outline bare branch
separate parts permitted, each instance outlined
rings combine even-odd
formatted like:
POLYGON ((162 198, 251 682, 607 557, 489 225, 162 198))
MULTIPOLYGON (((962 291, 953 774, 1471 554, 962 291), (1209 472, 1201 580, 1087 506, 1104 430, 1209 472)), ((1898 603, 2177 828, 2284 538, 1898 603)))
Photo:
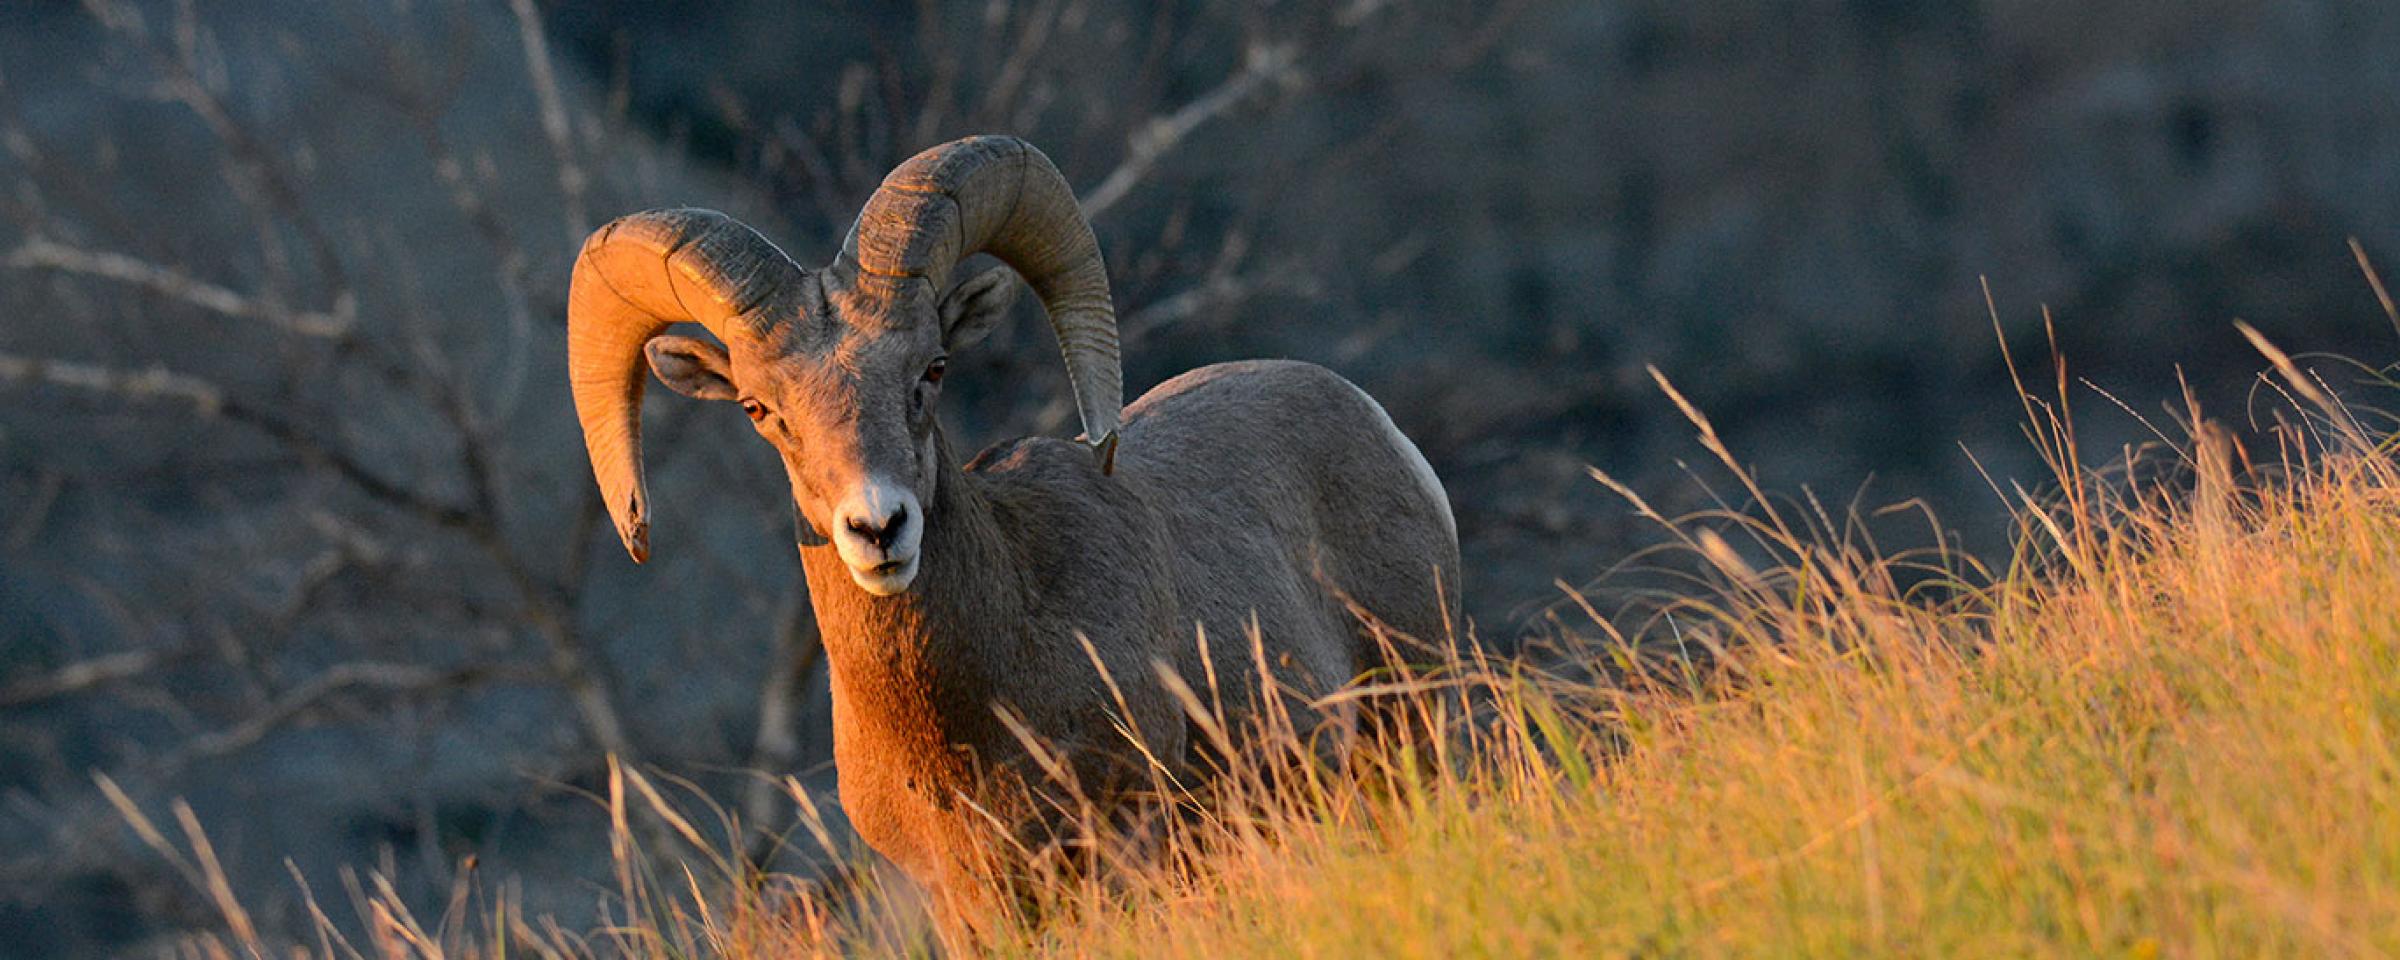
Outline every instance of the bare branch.
MULTIPOLYGON (((107 29, 145 51, 161 75, 160 92, 194 112, 226 148, 229 167, 237 173, 237 183, 290 223, 306 241, 322 280, 345 300, 351 285, 330 237, 305 204, 299 182, 260 137, 234 117, 233 111, 206 81, 198 52, 202 34, 193 5, 181 4, 172 45, 156 40, 138 12, 117 0, 84 0, 87 10, 107 29)), ((261 243, 273 244, 274 234, 262 221, 261 243)))
POLYGON ((1279 264, 1273 271, 1247 275, 1236 272, 1251 248, 1247 235, 1238 230, 1229 231, 1202 280, 1183 290, 1151 301, 1127 314, 1120 325, 1129 344, 1210 312, 1228 313, 1234 306, 1259 296, 1282 295, 1314 300, 1323 297, 1323 287, 1315 277, 1279 264))
POLYGON ((1266 83, 1289 76, 1296 60, 1296 49, 1290 46, 1256 45, 1247 50, 1243 67, 1214 89, 1168 115, 1151 119, 1129 137, 1127 156, 1105 179, 1082 198, 1081 205, 1086 219, 1096 219, 1123 199, 1171 151, 1200 126, 1241 104, 1266 83))
POLYGON ((1314 300, 1323 294, 1322 286, 1313 277, 1278 274, 1265 276, 1214 276, 1190 288, 1158 300, 1127 316, 1122 325, 1131 339, 1151 335, 1168 326, 1190 320, 1210 311, 1221 310, 1260 296, 1282 295, 1314 300))
POLYGON ((64 475, 57 471, 46 469, 40 471, 34 492, 18 504, 22 511, 12 524, 6 536, 0 538, 0 549, 19 550, 28 546, 43 529, 64 485, 64 475))
POLYGON ((915 7, 919 48, 929 52, 930 82, 910 136, 910 142, 920 144, 934 142, 946 118, 948 108, 954 97, 960 70, 959 56, 943 40, 940 30, 941 14, 936 0, 917 0, 915 7))
POLYGON ((406 510, 438 526, 475 531, 488 526, 484 517, 462 508, 445 504, 379 475, 348 454, 325 443, 289 421, 234 400, 208 381, 157 367, 140 371, 129 371, 92 364, 0 353, 0 384, 44 384, 109 395, 135 402, 166 400, 189 404, 201 417, 219 417, 258 429, 305 462, 326 466, 369 497, 406 510))
POLYGON ((355 662, 335 665, 282 694, 261 711, 228 728, 196 737, 162 761, 162 767, 171 771, 196 760, 227 754, 253 745, 277 729, 341 693, 362 689, 397 695, 466 688, 493 680, 538 678, 531 669, 499 665, 473 665, 443 669, 393 662, 355 662))
POLYGON ((225 316, 263 321, 285 331, 306 336, 338 340, 346 338, 354 328, 355 302, 345 297, 334 312, 296 311, 192 277, 182 271, 124 254, 73 247, 38 237, 26 241, 0 262, 13 269, 30 270, 43 269, 122 282, 225 316))
POLYGON ((821 657, 823 649, 804 583, 797 585, 784 599, 778 613, 774 644, 760 696, 755 742, 748 766, 756 777, 746 788, 741 809, 742 822, 760 833, 752 839, 752 860, 763 860, 780 831, 773 829, 771 811, 781 796, 781 778, 789 774, 799 759, 798 703, 805 680, 821 657))
POLYGON ((0 688, 0 707, 15 707, 69 695, 134 678, 149 672, 184 651, 155 649, 131 651, 101 656, 75 662, 43 675, 25 678, 0 688))
MULTIPOLYGON (((616 703, 616 695, 603 668, 604 654, 575 623, 573 592, 580 584, 554 584, 539 579, 500 533, 495 523, 476 527, 475 537, 506 575, 524 603, 526 615, 545 642, 550 678, 565 690, 594 746, 627 763, 639 763, 640 755, 616 703)), ((582 549, 587 528, 579 524, 575 549, 582 549)))
POLYGON ((1030 69, 1037 55, 1046 44, 1051 30, 1058 18, 1060 3, 1050 2, 1035 6, 1028 15, 1011 52, 989 85, 980 110, 988 118, 1013 99, 1030 74, 1030 69))
POLYGON ((83 363, 0 353, 0 383, 45 384, 83 391, 108 394, 135 401, 167 400, 188 403, 204 416, 216 416, 222 412, 226 401, 220 389, 201 379, 155 367, 148 370, 130 371, 83 363))
POLYGON ((812 190, 812 197, 820 213, 830 220, 838 220, 845 211, 848 201, 842 188, 835 180, 834 164, 814 138, 798 124, 786 117, 776 120, 776 134, 773 145, 790 154, 799 164, 812 190))
POLYGON ((570 120, 550 59, 538 12, 530 0, 511 0, 511 9, 517 21, 529 77, 539 100, 543 131, 549 141, 558 165, 558 182, 562 194, 568 245, 578 244, 591 229, 584 198, 588 180, 575 158, 570 120))
POLYGON ((595 746, 628 760, 638 756, 603 672, 595 666, 600 657, 574 625, 568 589, 539 579, 501 534, 496 501, 488 485, 488 466, 475 435, 456 423, 468 451, 465 465, 479 494, 471 507, 449 505, 384 477, 289 421, 230 399, 206 381, 160 369, 132 373, 96 365, 0 354, 0 381, 59 385, 135 400, 170 399, 190 403, 199 414, 244 424, 265 434, 306 463, 324 466, 363 494, 433 524, 466 533, 500 565, 523 600, 535 630, 547 643, 552 679, 566 690, 595 746))

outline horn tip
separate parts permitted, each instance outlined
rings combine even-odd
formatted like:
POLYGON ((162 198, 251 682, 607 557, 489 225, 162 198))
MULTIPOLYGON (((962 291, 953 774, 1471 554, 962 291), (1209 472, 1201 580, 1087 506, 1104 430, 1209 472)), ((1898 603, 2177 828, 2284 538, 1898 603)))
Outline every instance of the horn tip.
POLYGON ((621 538, 632 560, 637 564, 646 563, 650 552, 648 523, 640 520, 633 520, 620 530, 621 538))

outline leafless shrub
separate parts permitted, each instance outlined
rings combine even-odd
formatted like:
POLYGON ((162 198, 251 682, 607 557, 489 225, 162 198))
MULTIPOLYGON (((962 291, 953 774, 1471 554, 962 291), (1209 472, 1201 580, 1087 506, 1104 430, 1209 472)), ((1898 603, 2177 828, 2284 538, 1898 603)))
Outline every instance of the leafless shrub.
MULTIPOLYGON (((122 835, 131 797, 191 796, 178 815, 236 824, 210 883, 279 886, 274 859, 297 847, 307 875, 387 845, 410 859, 384 874, 412 897, 450 891, 462 856, 512 849, 445 820, 542 823, 606 771, 606 757, 693 772, 725 792, 764 857, 798 821, 784 775, 820 768, 825 737, 810 675, 821 658, 788 550, 775 478, 726 458, 725 425, 678 409, 656 457, 663 483, 709 482, 721 495, 700 548, 634 578, 594 534, 601 516, 558 385, 567 256, 594 220, 638 207, 705 202, 769 223, 779 207, 800 243, 832 245, 881 171, 925 144, 979 129, 1017 129, 1076 157, 1085 204, 1111 238, 1129 339, 1199 330, 1248 301, 1328 296, 1306 264, 1261 256, 1256 208, 1202 230, 1160 178, 1238 124, 1292 108, 1374 55, 1387 19, 1364 10, 1190 24, 1052 0, 1007 10, 923 8, 914 45, 852 65, 815 114, 750 117, 731 95, 718 103, 763 194, 681 165, 611 99, 555 62, 538 4, 215 10, 91 0, 54 55, 60 73, 0 84, 2 309, 14 318, 0 329, 0 497, 10 502, 1 549, 27 617, 0 634, 0 748, 35 760, 0 824, 16 853, 0 861, 0 885, 16 903, 56 903, 58 877, 142 884, 122 835), (1165 62, 1188 27, 1237 52, 1194 94, 1170 94, 1165 62), (1076 59, 1128 28, 1150 36, 1137 83, 1076 59), (712 598, 709 608, 630 598, 712 598)), ((1067 416, 1037 351, 1001 344, 977 354, 990 432, 1057 431, 1067 416)), ((597 826, 582 839, 527 842, 593 853, 565 873, 606 863, 597 826)), ((571 909, 578 889, 561 882, 546 904, 571 909)))

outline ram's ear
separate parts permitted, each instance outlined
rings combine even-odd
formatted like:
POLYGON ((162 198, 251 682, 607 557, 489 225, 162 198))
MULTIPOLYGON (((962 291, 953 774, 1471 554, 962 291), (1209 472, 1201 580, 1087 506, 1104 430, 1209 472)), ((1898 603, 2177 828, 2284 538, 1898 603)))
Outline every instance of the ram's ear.
POLYGON ((1019 286, 1014 271, 1005 266, 994 266, 960 283, 949 292, 940 305, 944 349, 953 352, 961 351, 979 341, 1005 317, 1016 298, 1019 286))
POLYGON ((688 337, 668 335, 649 339, 644 349, 650 367, 659 380, 675 391, 693 398, 732 401, 739 394, 730 378, 730 361, 724 349, 713 343, 688 337))

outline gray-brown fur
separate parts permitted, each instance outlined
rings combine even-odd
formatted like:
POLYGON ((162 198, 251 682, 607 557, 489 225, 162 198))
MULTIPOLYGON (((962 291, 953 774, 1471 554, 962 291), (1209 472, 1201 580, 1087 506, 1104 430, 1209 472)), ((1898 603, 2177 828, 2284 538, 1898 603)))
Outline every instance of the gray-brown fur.
MULTIPOLYGON (((680 315, 590 320, 588 324, 700 319, 726 344, 643 333, 653 371, 689 396, 742 401, 791 477, 803 564, 831 666, 837 765, 844 808, 867 841, 954 906, 984 898, 1007 866, 980 810, 998 816, 1026 843, 1043 843, 1076 796, 1101 804, 1145 775, 1119 725, 1138 730, 1150 753, 1189 772, 1201 769, 1203 741, 1157 671, 1162 666, 1207 698, 1212 664, 1231 728, 1246 728, 1261 706, 1252 642, 1299 704, 1347 683, 1381 660, 1368 620, 1413 637, 1441 638, 1458 616, 1458 549, 1447 501, 1421 458, 1367 395, 1324 368, 1284 360, 1209 365, 1165 382, 1129 406, 1086 421, 1117 427, 1113 474, 1087 444, 1032 438, 996 446, 962 466, 935 420, 939 361, 1005 312, 1015 285, 997 269, 937 291, 925 276, 948 276, 947 262, 903 276, 856 269, 851 252, 824 271, 791 271, 775 302, 793 305, 760 333, 683 295, 680 315), (1071 769, 1072 792, 1043 771, 1003 715, 1055 750, 1071 769)), ((1109 396, 1117 372, 1113 332, 1095 247, 1030 279, 1036 291, 1075 289, 1074 314, 1109 326, 1074 338, 1106 385, 1077 380, 1078 395, 1109 396)), ((919 250, 922 240, 854 235, 851 249, 919 250)), ((1040 157, 1029 145, 967 141, 979 156, 1040 157)), ((638 464, 603 463, 595 446, 596 475, 639 478, 638 464)), ((586 406, 586 423, 622 420, 601 398, 586 406)), ((913 229, 863 218, 858 231, 913 229)), ((1044 159, 1017 177, 1055 174, 1044 159)))

